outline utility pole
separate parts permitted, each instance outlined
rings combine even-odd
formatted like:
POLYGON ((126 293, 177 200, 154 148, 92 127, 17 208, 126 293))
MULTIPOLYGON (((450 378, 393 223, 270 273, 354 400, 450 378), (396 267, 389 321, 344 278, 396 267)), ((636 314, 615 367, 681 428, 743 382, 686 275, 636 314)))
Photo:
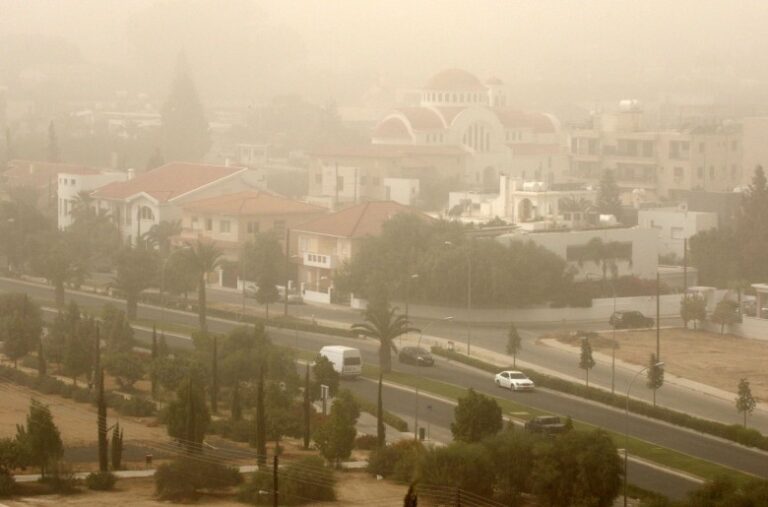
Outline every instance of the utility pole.
POLYGON ((273 507, 278 507, 278 494, 279 496, 278 489, 278 457, 276 454, 273 459, 273 507))
POLYGON ((288 315, 288 297, 289 275, 291 263, 290 262, 290 229, 286 227, 285 248, 285 260, 284 295, 284 316, 287 317, 288 315))

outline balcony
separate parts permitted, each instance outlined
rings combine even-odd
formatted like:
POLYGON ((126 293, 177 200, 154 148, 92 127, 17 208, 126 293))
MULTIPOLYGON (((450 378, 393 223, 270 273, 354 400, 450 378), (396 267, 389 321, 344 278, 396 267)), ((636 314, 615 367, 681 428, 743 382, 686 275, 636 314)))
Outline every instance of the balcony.
POLYGON ((305 266, 322 268, 327 269, 335 269, 337 262, 336 256, 331 254, 324 254, 313 252, 304 251, 302 253, 303 265, 305 266))

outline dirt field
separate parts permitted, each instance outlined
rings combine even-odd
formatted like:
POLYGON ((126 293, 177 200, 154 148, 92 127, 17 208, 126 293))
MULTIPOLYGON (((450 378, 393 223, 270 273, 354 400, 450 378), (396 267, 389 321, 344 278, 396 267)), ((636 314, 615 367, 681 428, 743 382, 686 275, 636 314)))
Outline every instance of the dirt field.
MULTIPOLYGON (((16 424, 25 424, 32 396, 49 406, 66 447, 89 445, 96 442, 96 410, 94 406, 53 395, 43 395, 13 384, 3 383, 0 387, 0 396, 2 396, 2 408, 0 412, 0 437, 13 437, 16 433, 16 424)), ((119 420, 120 424, 125 430, 126 442, 136 440, 164 441, 168 438, 164 427, 150 427, 152 419, 144 420, 122 416, 110 411, 108 415, 110 425, 119 420)))
MULTIPOLYGON (((1 501, 0 505, 11 507, 51 506, 56 505, 88 507, 115 506, 126 506, 143 507, 166 506, 170 503, 158 501, 154 497, 154 483, 152 479, 128 479, 118 481, 116 491, 104 493, 87 491, 72 496, 48 495, 1 501)), ((365 505, 386 507, 402 505, 402 499, 405 494, 406 487, 385 481, 377 481, 365 472, 345 472, 336 474, 338 502, 310 504, 319 506, 323 505, 339 507, 365 505)), ((220 507, 241 507, 245 504, 236 502, 233 494, 225 497, 205 496, 193 505, 214 505, 220 507)))
MULTIPOLYGON (((677 329, 661 329, 661 355, 668 373, 735 393, 740 378, 748 378, 754 396, 764 402, 768 402, 768 368, 765 363, 768 358, 768 342, 695 330, 677 329)), ((618 344, 617 357, 629 363, 647 365, 651 353, 656 353, 656 330, 616 331, 616 340, 618 344)), ((592 341, 593 349, 605 354, 611 354, 611 333, 605 333, 592 341)), ((579 347, 579 337, 558 335, 558 340, 579 347)))

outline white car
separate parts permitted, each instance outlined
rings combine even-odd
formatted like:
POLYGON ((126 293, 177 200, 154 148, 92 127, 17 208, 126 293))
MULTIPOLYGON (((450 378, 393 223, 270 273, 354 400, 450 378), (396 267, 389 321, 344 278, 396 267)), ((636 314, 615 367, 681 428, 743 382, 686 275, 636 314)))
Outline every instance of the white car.
POLYGON ((495 375, 495 384, 499 387, 509 388, 510 390, 519 391, 529 391, 535 389, 535 384, 523 372, 511 370, 509 371, 503 371, 495 375))

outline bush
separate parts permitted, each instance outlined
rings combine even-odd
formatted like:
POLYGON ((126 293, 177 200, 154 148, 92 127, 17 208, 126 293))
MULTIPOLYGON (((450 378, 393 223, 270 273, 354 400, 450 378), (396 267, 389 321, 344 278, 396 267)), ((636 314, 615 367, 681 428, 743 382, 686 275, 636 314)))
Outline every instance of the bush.
POLYGON ((359 436, 355 439, 355 448, 361 450, 373 450, 377 445, 378 440, 376 435, 363 434, 359 436))
POLYGON ((62 462, 58 462, 52 465, 44 481, 50 488, 52 492, 63 494, 70 494, 76 492, 78 482, 70 465, 62 462))
POLYGON ((157 411, 156 405, 151 401, 140 397, 134 396, 128 399, 118 396, 123 401, 115 406, 120 413, 124 415, 138 417, 148 417, 154 415, 157 411))
POLYGON ((332 501, 336 499, 334 490, 335 478, 332 471, 326 467, 322 458, 315 456, 308 456, 287 465, 279 477, 280 484, 279 499, 281 505, 297 505, 310 501, 315 502, 332 501))
POLYGON ((71 392, 73 400, 77 402, 84 403, 89 403, 95 401, 95 397, 91 391, 84 389, 76 389, 71 392))
POLYGON ((264 470, 261 470, 254 473, 250 480, 241 487, 238 496, 238 500, 242 502, 254 505, 273 505, 272 497, 273 479, 272 473, 264 470))
POLYGON ((234 421, 226 419, 212 421, 209 430, 210 433, 219 435, 225 438, 239 442, 249 442, 251 437, 253 434, 253 422, 244 419, 239 421, 234 421))
POLYGON ((201 490, 219 490, 238 485, 242 482, 242 477, 237 469, 191 457, 178 459, 172 462, 160 465, 155 473, 156 492, 160 499, 173 501, 190 500, 196 498, 201 490))
MULTIPOLYGON (((394 414, 385 410, 384 409, 383 417, 384 423, 396 429, 401 432, 408 432, 408 424, 405 420, 394 414)), ((355 399, 361 411, 369 413, 375 417, 377 414, 377 408, 376 403, 368 400, 355 397, 355 399)))
POLYGON ((111 472, 93 472, 88 475, 85 481, 88 488, 92 490, 103 491, 112 490, 118 478, 111 472))
POLYGON ((0 473, 0 498, 5 497, 12 496, 16 491, 16 483, 12 475, 5 473, 0 473))
POLYGON ((369 457, 368 471, 373 474, 396 480, 402 482, 411 482, 414 477, 417 464, 420 458, 425 452, 425 448, 419 441, 408 439, 399 441, 394 444, 390 445, 372 451, 369 457))

